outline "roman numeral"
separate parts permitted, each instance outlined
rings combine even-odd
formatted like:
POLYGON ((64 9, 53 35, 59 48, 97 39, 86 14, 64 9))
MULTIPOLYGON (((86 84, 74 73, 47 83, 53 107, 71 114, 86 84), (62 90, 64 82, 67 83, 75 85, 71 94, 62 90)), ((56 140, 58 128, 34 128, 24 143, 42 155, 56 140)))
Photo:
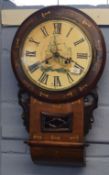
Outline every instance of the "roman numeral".
POLYGON ((44 72, 43 72, 40 77, 38 81, 41 83, 46 85, 48 80, 49 75, 44 72))
POLYGON ((54 76, 54 86, 56 87, 61 86, 61 84, 59 76, 54 76))
POLYGON ((39 68, 39 63, 35 63, 29 66, 28 67, 31 73, 32 73, 39 68))
POLYGON ((66 73, 68 80, 68 82, 71 83, 73 82, 73 80, 69 72, 67 72, 67 75, 66 73))
POLYGON ((70 34, 73 28, 74 27, 71 27, 66 35, 67 38, 70 34))
POLYGON ((26 51, 26 56, 35 57, 36 55, 36 51, 26 51))
POLYGON ((45 37, 49 36, 49 35, 44 25, 41 29, 42 32, 45 37))
POLYGON ((75 69, 76 67, 77 71, 74 72, 77 74, 81 74, 83 71, 84 69, 85 68, 76 63, 74 66, 75 69))
POLYGON ((82 59, 87 59, 88 58, 88 54, 86 53, 77 53, 77 58, 82 59))
POLYGON ((74 43, 75 46, 79 45, 79 44, 84 42, 84 39, 82 37, 81 39, 75 42, 74 43))
POLYGON ((37 46, 41 43, 36 41, 31 37, 29 40, 29 42, 31 42, 37 45, 37 46))
POLYGON ((54 32, 52 33, 57 34, 61 34, 61 32, 62 24, 60 23, 54 23, 54 32))

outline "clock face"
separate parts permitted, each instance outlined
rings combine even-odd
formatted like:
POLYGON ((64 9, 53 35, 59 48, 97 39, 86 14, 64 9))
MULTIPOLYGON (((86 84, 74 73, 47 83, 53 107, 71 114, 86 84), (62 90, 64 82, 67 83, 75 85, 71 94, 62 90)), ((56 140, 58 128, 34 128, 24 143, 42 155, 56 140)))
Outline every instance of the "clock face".
POLYGON ((94 88, 102 73, 104 67, 105 59, 105 45, 103 37, 98 27, 92 19, 82 12, 76 9, 64 6, 52 6, 41 9, 30 16, 22 23, 17 32, 13 41, 11 53, 12 59, 12 66, 16 76, 21 86, 25 88, 28 92, 36 98, 42 101, 53 103, 59 103, 70 102, 78 99, 82 97, 87 94, 94 88))
POLYGON ((89 40, 85 34, 80 27, 73 23, 66 20, 49 20, 46 22, 44 22, 37 26, 32 29, 26 37, 26 38, 23 43, 20 56, 21 60, 21 64, 24 71, 26 75, 29 79, 31 81, 36 85, 44 89, 52 91, 58 91, 65 90, 72 87, 77 84, 84 78, 88 71, 90 67, 92 60, 92 48, 89 40))

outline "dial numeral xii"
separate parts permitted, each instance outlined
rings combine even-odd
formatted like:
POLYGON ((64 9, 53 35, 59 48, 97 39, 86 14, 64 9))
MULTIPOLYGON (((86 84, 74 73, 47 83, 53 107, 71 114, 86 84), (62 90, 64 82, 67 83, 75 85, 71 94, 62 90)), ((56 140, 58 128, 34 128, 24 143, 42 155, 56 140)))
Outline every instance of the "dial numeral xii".
POLYGON ((54 23, 54 32, 52 33, 57 34, 61 34, 61 32, 62 24, 60 23, 54 23))

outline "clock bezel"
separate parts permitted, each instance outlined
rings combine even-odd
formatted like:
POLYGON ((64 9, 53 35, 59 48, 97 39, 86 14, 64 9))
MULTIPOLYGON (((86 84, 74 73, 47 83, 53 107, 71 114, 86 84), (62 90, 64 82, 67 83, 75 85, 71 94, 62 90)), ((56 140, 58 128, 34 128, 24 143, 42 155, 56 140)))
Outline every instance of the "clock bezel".
MULTIPOLYGON (((89 65, 88 63, 88 68, 86 67, 84 68, 88 70, 86 70, 82 71, 85 72, 82 76, 82 77, 77 80, 72 82, 73 83, 68 86, 70 87, 65 87, 55 88, 54 86, 54 89, 49 87, 48 88, 46 84, 46 87, 41 84, 34 79, 32 79, 32 74, 30 75, 25 67, 25 63, 23 66, 22 53, 23 51, 22 50, 24 49, 25 39, 24 42, 22 45, 23 45, 23 48, 21 48, 21 54, 22 66, 23 70, 26 75, 30 80, 31 81, 37 86, 44 89, 48 91, 55 92, 64 91, 73 87, 77 84, 85 77, 88 72, 89 71, 92 60, 93 54, 93 47, 90 42, 88 38, 86 40, 86 41, 90 51, 90 54, 89 52, 90 57, 91 57, 89 62, 91 63, 89 65)), ((40 23, 39 26, 36 26, 32 29, 31 30, 29 34, 30 35, 32 35, 32 30, 37 29, 35 28, 43 26, 47 23, 50 22, 48 23, 52 23, 57 22, 57 23, 61 21, 63 24, 64 20, 66 24, 67 23, 71 24, 73 22, 67 19, 66 21, 65 19, 63 20, 55 19, 57 20, 47 20, 46 22, 42 23, 41 22, 41 26, 40 26, 40 23)), ((81 32, 81 33, 85 39, 87 37, 86 35, 83 31, 83 29, 81 32)), ((81 27, 80 29, 79 25, 76 25, 79 30, 81 30, 81 27)), ((29 37, 27 33, 27 41, 29 37)), ((60 34, 57 34, 57 38, 58 36, 60 34)), ((45 38, 43 37, 46 41, 46 36, 45 38)), ((75 25, 74 21, 73 24, 74 25, 75 25)), ((41 42, 43 42, 42 40, 41 42)), ((75 26, 74 27, 75 29, 75 26)), ((91 41, 91 38, 90 39, 91 41)), ((37 54, 38 56, 38 53, 37 54)))
POLYGON ((72 101, 82 97, 88 93, 92 88, 94 88, 100 77, 104 68, 106 53, 105 49, 105 45, 103 37, 98 27, 92 19, 82 12, 76 9, 70 7, 62 6, 50 6, 52 7, 47 7, 40 10, 36 12, 29 17, 22 23, 17 32, 13 41, 11 53, 12 61, 12 66, 16 76, 18 80, 26 91, 27 91, 35 97, 42 101, 54 103, 63 103, 72 101), (79 26, 86 35, 90 42, 92 46, 93 52, 93 60, 90 68, 88 72, 84 78, 76 85, 68 89, 61 91, 51 91, 43 89, 39 87, 30 81, 22 69, 20 55, 21 47, 25 39, 25 38, 32 29, 36 26, 46 21, 51 20, 58 20, 56 19, 65 20, 69 20, 69 21, 74 23, 79 26))

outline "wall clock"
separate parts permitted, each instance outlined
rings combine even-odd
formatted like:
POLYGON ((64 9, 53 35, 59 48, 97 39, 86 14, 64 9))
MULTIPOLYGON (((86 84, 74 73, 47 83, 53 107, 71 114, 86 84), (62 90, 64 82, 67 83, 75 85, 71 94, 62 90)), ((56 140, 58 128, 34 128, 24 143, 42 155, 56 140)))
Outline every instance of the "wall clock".
POLYGON ((30 136, 28 143, 30 145, 31 155, 34 162, 55 163, 78 165, 83 165, 85 162, 84 157, 84 146, 85 148, 84 136, 88 131, 91 125, 93 108, 94 110, 97 105, 97 94, 95 90, 96 85, 103 71, 105 62, 105 45, 103 37, 98 27, 92 19, 82 12, 73 8, 65 6, 52 6, 41 9, 30 16, 22 23, 17 32, 13 41, 12 48, 12 67, 20 85, 19 101, 23 108, 25 114, 24 121, 29 132, 30 136))

